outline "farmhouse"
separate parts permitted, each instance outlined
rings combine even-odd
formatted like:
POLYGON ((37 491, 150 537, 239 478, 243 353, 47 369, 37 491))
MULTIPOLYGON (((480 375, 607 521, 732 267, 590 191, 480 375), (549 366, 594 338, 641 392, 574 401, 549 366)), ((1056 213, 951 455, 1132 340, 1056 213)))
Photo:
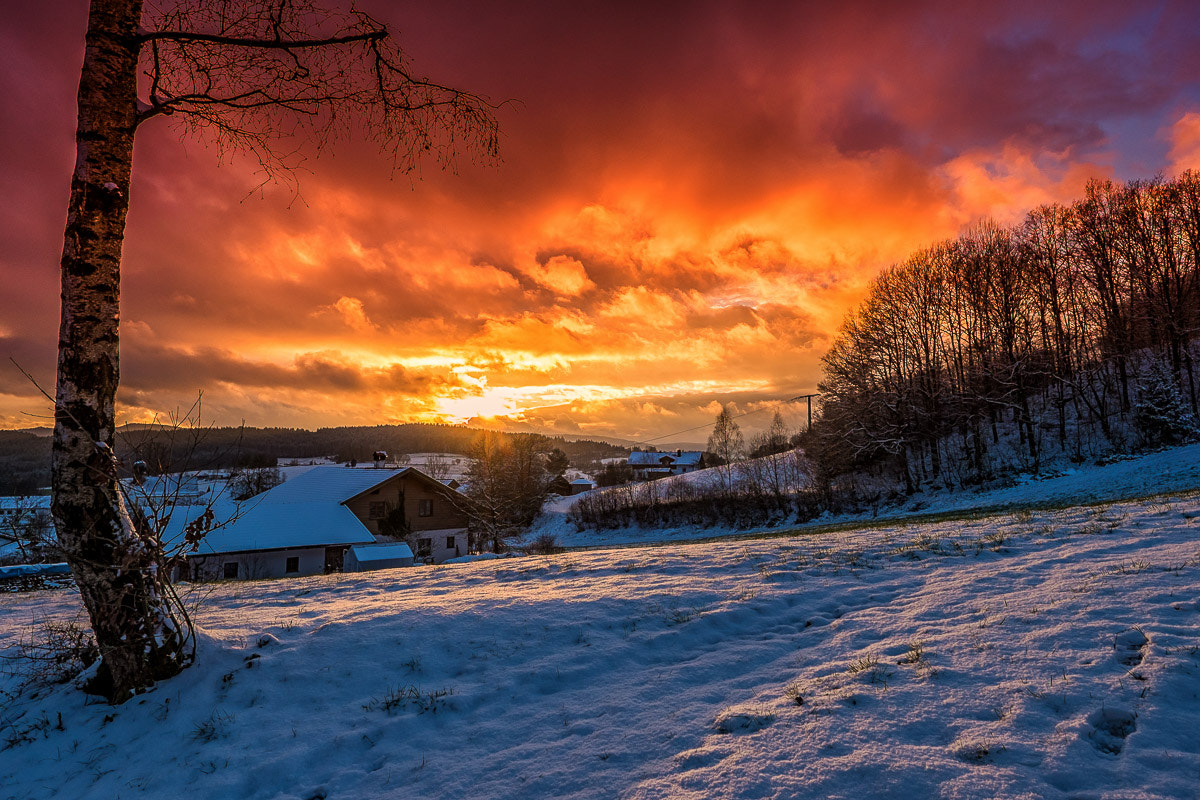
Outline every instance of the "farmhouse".
POLYGON ((651 452, 637 451, 631 452, 627 462, 633 472, 634 478, 643 480, 671 475, 678 475, 705 468, 703 453, 699 451, 690 451, 676 450, 669 452, 651 452))
MULTIPOLYGON (((295 476, 280 485, 241 504, 225 503, 214 508, 215 527, 201 542, 195 552, 188 553, 182 572, 192 579, 226 579, 298 576, 343 571, 346 551, 352 546, 394 542, 408 542, 417 560, 437 563, 469 552, 468 519, 461 510, 464 500, 452 489, 412 467, 386 470, 319 466, 295 476)), ((167 541, 180 541, 185 523, 201 514, 202 506, 177 509, 168 532, 167 541)), ((354 558, 356 568, 371 557, 363 550, 364 559, 354 558)))

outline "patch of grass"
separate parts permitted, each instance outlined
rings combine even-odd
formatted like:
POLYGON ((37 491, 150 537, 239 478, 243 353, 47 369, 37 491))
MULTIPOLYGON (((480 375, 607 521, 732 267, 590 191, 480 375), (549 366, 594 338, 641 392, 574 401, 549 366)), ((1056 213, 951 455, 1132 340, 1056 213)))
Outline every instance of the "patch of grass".
POLYGON ((210 743, 221 739, 228 735, 228 729, 234 720, 233 716, 216 708, 208 719, 196 725, 191 735, 192 740, 202 743, 210 743))
POLYGON ((1112 572, 1124 575, 1135 575, 1150 569, 1151 566, 1149 562, 1138 559, 1134 559, 1129 562, 1120 564, 1112 568, 1112 572))
POLYGON ((879 660, 877 656, 869 654, 860 658, 849 666, 846 671, 852 674, 858 674, 875 668, 879 665, 879 660))
POLYGON ((3 742, 0 752, 12 749, 26 743, 32 742, 40 738, 49 738, 51 729, 64 730, 60 712, 56 726, 51 722, 44 710, 39 716, 30 722, 19 724, 19 720, 0 719, 0 738, 3 742))
POLYGON ((682 625, 701 615, 702 611, 696 607, 684 608, 669 608, 666 613, 666 619, 669 624, 674 625, 682 625))
POLYGON ((373 699, 362 706, 365 711, 384 710, 389 716, 397 711, 413 709, 419 714, 434 713, 449 706, 447 698, 454 694, 453 688, 445 688, 425 693, 415 684, 389 688, 382 698, 373 699))
POLYGON ((865 678, 868 683, 886 685, 887 680, 893 675, 892 671, 885 665, 880 663, 879 656, 868 654, 851 663, 847 669, 848 673, 865 678))
POLYGON ((995 531, 985 535, 976 541, 976 554, 980 553, 983 549, 987 549, 997 553, 1002 552, 1004 547, 1007 542, 1007 536, 1001 531, 995 531))
POLYGON ((909 648, 906 653, 897 663, 903 665, 916 665, 925 661, 924 643, 920 640, 915 640, 909 643, 909 648))
POLYGON ((759 592, 755 589, 748 586, 742 586, 732 598, 740 602, 747 602, 754 599, 758 596, 759 592))
POLYGON ((988 742, 972 742, 955 747, 955 755, 962 760, 971 763, 982 764, 991 762, 996 754, 1004 752, 1006 748, 1002 745, 998 745, 988 742))

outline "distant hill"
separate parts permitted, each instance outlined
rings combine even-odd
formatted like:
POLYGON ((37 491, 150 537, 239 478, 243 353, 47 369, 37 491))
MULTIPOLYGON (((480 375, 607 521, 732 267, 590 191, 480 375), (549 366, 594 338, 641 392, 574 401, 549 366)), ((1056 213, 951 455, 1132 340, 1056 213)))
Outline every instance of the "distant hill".
MULTIPOLYGON (((331 458, 340 461, 370 462, 373 451, 384 450, 393 456, 406 453, 431 452, 468 453, 473 442, 484 431, 460 426, 415 423, 399 425, 322 428, 315 431, 289 428, 214 428, 172 431, 155 426, 139 425, 121 426, 117 436, 117 453, 126 468, 137 460, 145 461, 152 472, 274 465, 281 458, 331 458)), ((51 441, 45 428, 0 432, 0 495, 32 493, 48 485, 51 441)), ((624 455, 629 449, 606 441, 505 433, 501 436, 535 436, 544 440, 545 447, 562 449, 574 467, 589 470, 602 459, 624 455)))

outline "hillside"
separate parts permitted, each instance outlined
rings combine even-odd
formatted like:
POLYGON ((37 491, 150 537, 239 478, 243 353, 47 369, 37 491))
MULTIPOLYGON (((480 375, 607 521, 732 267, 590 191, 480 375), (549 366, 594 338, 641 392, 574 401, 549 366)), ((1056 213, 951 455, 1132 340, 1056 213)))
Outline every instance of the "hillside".
MULTIPOLYGON (((373 452, 380 449, 392 454, 438 452, 466 454, 482 430, 460 426, 415 424, 324 428, 315 431, 285 428, 209 428, 194 434, 190 431, 174 432, 150 426, 123 426, 117 433, 117 454, 127 462, 145 460, 155 472, 166 472, 275 464, 277 459, 330 457, 340 460, 370 461, 373 452)), ((50 439, 41 428, 37 431, 0 431, 0 495, 30 493, 49 484, 50 439)), ((546 446, 563 449, 575 467, 583 468, 601 459, 626 455, 627 449, 603 441, 544 437, 546 446)))
MULTIPOLYGON (((667 541, 681 541, 719 537, 813 533, 854 524, 880 524, 887 521, 916 521, 948 515, 969 515, 987 512, 1006 512, 1097 503, 1142 498, 1157 494, 1200 490, 1200 443, 1172 448, 1105 464, 1065 465, 1040 476, 1015 476, 1006 485, 982 489, 950 490, 923 490, 890 502, 882 501, 862 512, 826 514, 815 520, 782 520, 773 526, 685 525, 642 527, 635 525, 605 530, 578 530, 568 516, 571 508, 583 495, 561 498, 548 503, 528 537, 551 534, 564 546, 577 547, 644 544, 667 541)), ((672 484, 703 488, 719 486, 720 475, 711 469, 657 480, 659 492, 667 495, 672 484)))
MULTIPOLYGON (((1200 666, 1200 497, 1193 491, 1171 497, 926 524, 894 523, 816 535, 493 560, 438 568, 211 586, 195 594, 203 634, 199 665, 118 709, 88 704, 69 684, 18 695, 16 677, 0 679, 7 700, 0 711, 0 783, 12 797, 172 797, 183 784, 195 798, 586 798, 945 797, 949 798, 1194 797, 1200 745, 1194 734, 1200 666)), ((7 653, 41 621, 68 619, 79 611, 73 592, 0 596, 0 651, 7 653)), ((1140 473, 1153 488, 1173 466, 1142 463, 1140 473)))

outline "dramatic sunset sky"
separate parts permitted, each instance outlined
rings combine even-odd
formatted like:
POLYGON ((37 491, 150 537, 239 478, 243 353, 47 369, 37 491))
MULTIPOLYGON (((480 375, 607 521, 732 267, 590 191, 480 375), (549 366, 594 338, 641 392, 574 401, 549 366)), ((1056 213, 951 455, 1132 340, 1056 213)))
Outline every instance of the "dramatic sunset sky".
MULTIPOLYGON (((286 186, 252 192, 258 181, 247 162, 221 163, 203 141, 185 140, 162 118, 140 130, 124 262, 121 418, 130 422, 189 405, 203 389, 206 421, 228 424, 314 426, 465 420, 569 434, 646 439, 710 421, 722 401, 743 411, 815 389, 822 355, 842 318, 880 268, 987 215, 1009 223, 1038 203, 1076 198, 1089 177, 1146 177, 1200 166, 1200 8, 1193 2, 998 3, 402 2, 373 1, 363 6, 396 27, 420 74, 517 105, 500 109, 502 164, 394 176, 369 146, 350 141, 307 167, 296 198, 286 186)), ((13 357, 52 392, 58 313, 58 262, 73 152, 74 109, 87 7, 77 0, 8 3, 0 27, 0 428, 43 426, 50 406, 8 361, 13 357)))

